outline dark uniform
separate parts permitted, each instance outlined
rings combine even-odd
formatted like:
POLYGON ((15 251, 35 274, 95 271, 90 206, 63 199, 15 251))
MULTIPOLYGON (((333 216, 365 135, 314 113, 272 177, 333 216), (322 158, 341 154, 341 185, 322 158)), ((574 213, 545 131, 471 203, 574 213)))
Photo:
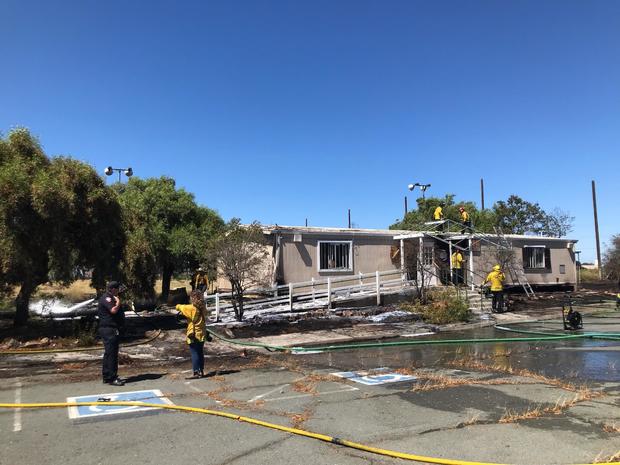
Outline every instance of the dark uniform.
POLYGON ((102 368, 103 383, 110 383, 118 380, 118 369, 119 333, 124 324, 124 311, 121 305, 115 315, 110 312, 112 308, 116 306, 115 296, 107 290, 101 297, 98 302, 99 334, 103 341, 104 347, 104 352, 102 368))

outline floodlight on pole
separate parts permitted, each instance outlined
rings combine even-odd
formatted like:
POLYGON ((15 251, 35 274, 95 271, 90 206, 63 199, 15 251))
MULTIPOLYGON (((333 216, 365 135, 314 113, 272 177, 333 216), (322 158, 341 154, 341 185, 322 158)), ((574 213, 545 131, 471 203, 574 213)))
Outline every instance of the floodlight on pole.
POLYGON ((430 186, 431 188, 431 184, 427 184, 416 183, 412 184, 409 184, 408 186, 408 190, 411 191, 413 191, 417 186, 421 190, 423 197, 424 200, 425 196, 425 192, 430 186))
POLYGON ((125 173, 125 176, 129 177, 133 176, 133 170, 131 167, 125 168, 113 168, 112 166, 108 166, 104 171, 105 176, 110 176, 116 171, 118 174, 118 181, 120 184, 121 180, 121 173, 125 173))

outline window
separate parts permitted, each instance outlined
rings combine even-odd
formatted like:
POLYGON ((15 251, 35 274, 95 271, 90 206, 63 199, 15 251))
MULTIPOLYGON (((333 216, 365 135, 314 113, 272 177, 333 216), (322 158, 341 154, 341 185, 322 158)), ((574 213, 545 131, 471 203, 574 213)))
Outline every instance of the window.
POLYGON ((551 270, 550 250, 544 246, 523 246, 523 267, 527 270, 551 270))
POLYGON ((560 274, 566 274, 566 265, 562 264, 559 267, 560 274))
POLYGON ((325 242, 319 241, 319 271, 352 271, 352 263, 351 256, 352 242, 325 242))
POLYGON ((422 264, 425 266, 434 264, 433 263, 433 250, 434 250, 433 246, 424 246, 423 249, 422 260, 422 264))

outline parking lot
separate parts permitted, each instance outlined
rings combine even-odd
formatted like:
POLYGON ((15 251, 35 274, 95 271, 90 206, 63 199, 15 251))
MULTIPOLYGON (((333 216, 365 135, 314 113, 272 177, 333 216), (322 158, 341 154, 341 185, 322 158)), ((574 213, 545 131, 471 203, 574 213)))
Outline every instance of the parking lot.
MULTIPOLYGON (((183 369, 134 368, 125 387, 117 388, 101 384, 93 370, 67 377, 40 375, 2 380, 0 403, 62 402, 83 396, 93 399, 116 400, 119 393, 126 393, 123 399, 159 402, 161 397, 176 405, 224 411, 386 449, 426 456, 485 462, 533 464, 588 463, 609 458, 620 450, 620 383, 611 381, 578 384, 517 367, 515 361, 532 356, 554 357, 575 350, 579 347, 521 345, 501 352, 494 348, 495 359, 461 356, 427 364, 418 362, 421 353, 399 349, 378 349, 334 354, 259 356, 242 361, 220 361, 207 379, 187 380, 183 369)), ((27 410, 1 409, 0 429, 4 442, 1 464, 39 464, 44 456, 47 463, 79 464, 154 463, 185 463, 194 459, 207 464, 257 463, 306 464, 402 463, 401 459, 386 457, 259 426, 205 414, 120 407, 83 407, 81 417, 67 408, 27 410)), ((613 359, 618 353, 613 344, 586 348, 588 353, 613 359)))

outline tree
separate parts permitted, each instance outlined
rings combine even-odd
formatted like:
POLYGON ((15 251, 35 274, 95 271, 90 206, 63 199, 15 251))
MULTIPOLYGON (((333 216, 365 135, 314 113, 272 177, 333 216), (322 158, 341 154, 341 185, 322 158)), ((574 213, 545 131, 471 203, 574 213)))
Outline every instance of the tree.
POLYGON ((231 285, 233 306, 237 320, 242 322, 244 311, 244 294, 250 287, 264 286, 271 282, 271 271, 267 265, 269 254, 261 225, 255 222, 250 225, 241 225, 239 219, 233 218, 226 227, 226 232, 214 241, 211 252, 220 272, 227 278, 231 285))
POLYGON ((162 274, 162 292, 160 297, 164 302, 168 298, 172 276, 175 271, 198 265, 204 255, 210 240, 223 228, 224 222, 215 211, 197 205, 192 194, 182 189, 177 189, 175 181, 167 177, 144 179, 131 178, 127 184, 116 184, 123 210, 124 225, 128 235, 127 245, 125 249, 123 271, 126 283, 136 298, 151 299, 155 296, 154 286, 157 275, 162 274))
POLYGON ((27 322, 29 302, 37 287, 45 282, 52 281, 68 284, 73 281, 77 267, 94 268, 92 282, 94 287, 101 289, 105 281, 115 274, 125 237, 118 222, 113 220, 120 217, 120 208, 114 193, 89 165, 66 157, 48 158, 35 138, 25 129, 15 129, 4 139, 0 139, 0 195, 4 201, 0 205, 0 290, 6 293, 13 286, 19 286, 14 323, 21 326, 27 322))
POLYGON ((503 233, 510 234, 541 233, 544 231, 545 223, 547 217, 544 211, 538 203, 531 203, 515 195, 511 195, 506 201, 499 201, 492 207, 496 217, 496 225, 500 227, 503 233))
POLYGON ((611 245, 607 247, 606 251, 603 258, 603 269, 606 277, 615 281, 620 281, 620 233, 611 237, 611 245))
POLYGON ((417 199, 417 208, 407 213, 403 220, 390 225, 390 229, 421 230, 426 230, 430 228, 425 223, 433 220, 433 212, 437 206, 443 205, 443 210, 444 218, 460 223, 461 221, 459 209, 461 206, 469 213, 473 226, 477 231, 484 232, 493 232, 493 227, 495 224, 495 216, 493 212, 489 210, 479 211, 473 202, 467 201, 455 202, 453 194, 448 194, 442 198, 438 197, 420 198, 417 199))
POLYGON ((573 230, 574 216, 572 216, 568 213, 556 207, 552 212, 546 214, 543 224, 543 234, 547 236, 560 237, 565 237, 573 230))

